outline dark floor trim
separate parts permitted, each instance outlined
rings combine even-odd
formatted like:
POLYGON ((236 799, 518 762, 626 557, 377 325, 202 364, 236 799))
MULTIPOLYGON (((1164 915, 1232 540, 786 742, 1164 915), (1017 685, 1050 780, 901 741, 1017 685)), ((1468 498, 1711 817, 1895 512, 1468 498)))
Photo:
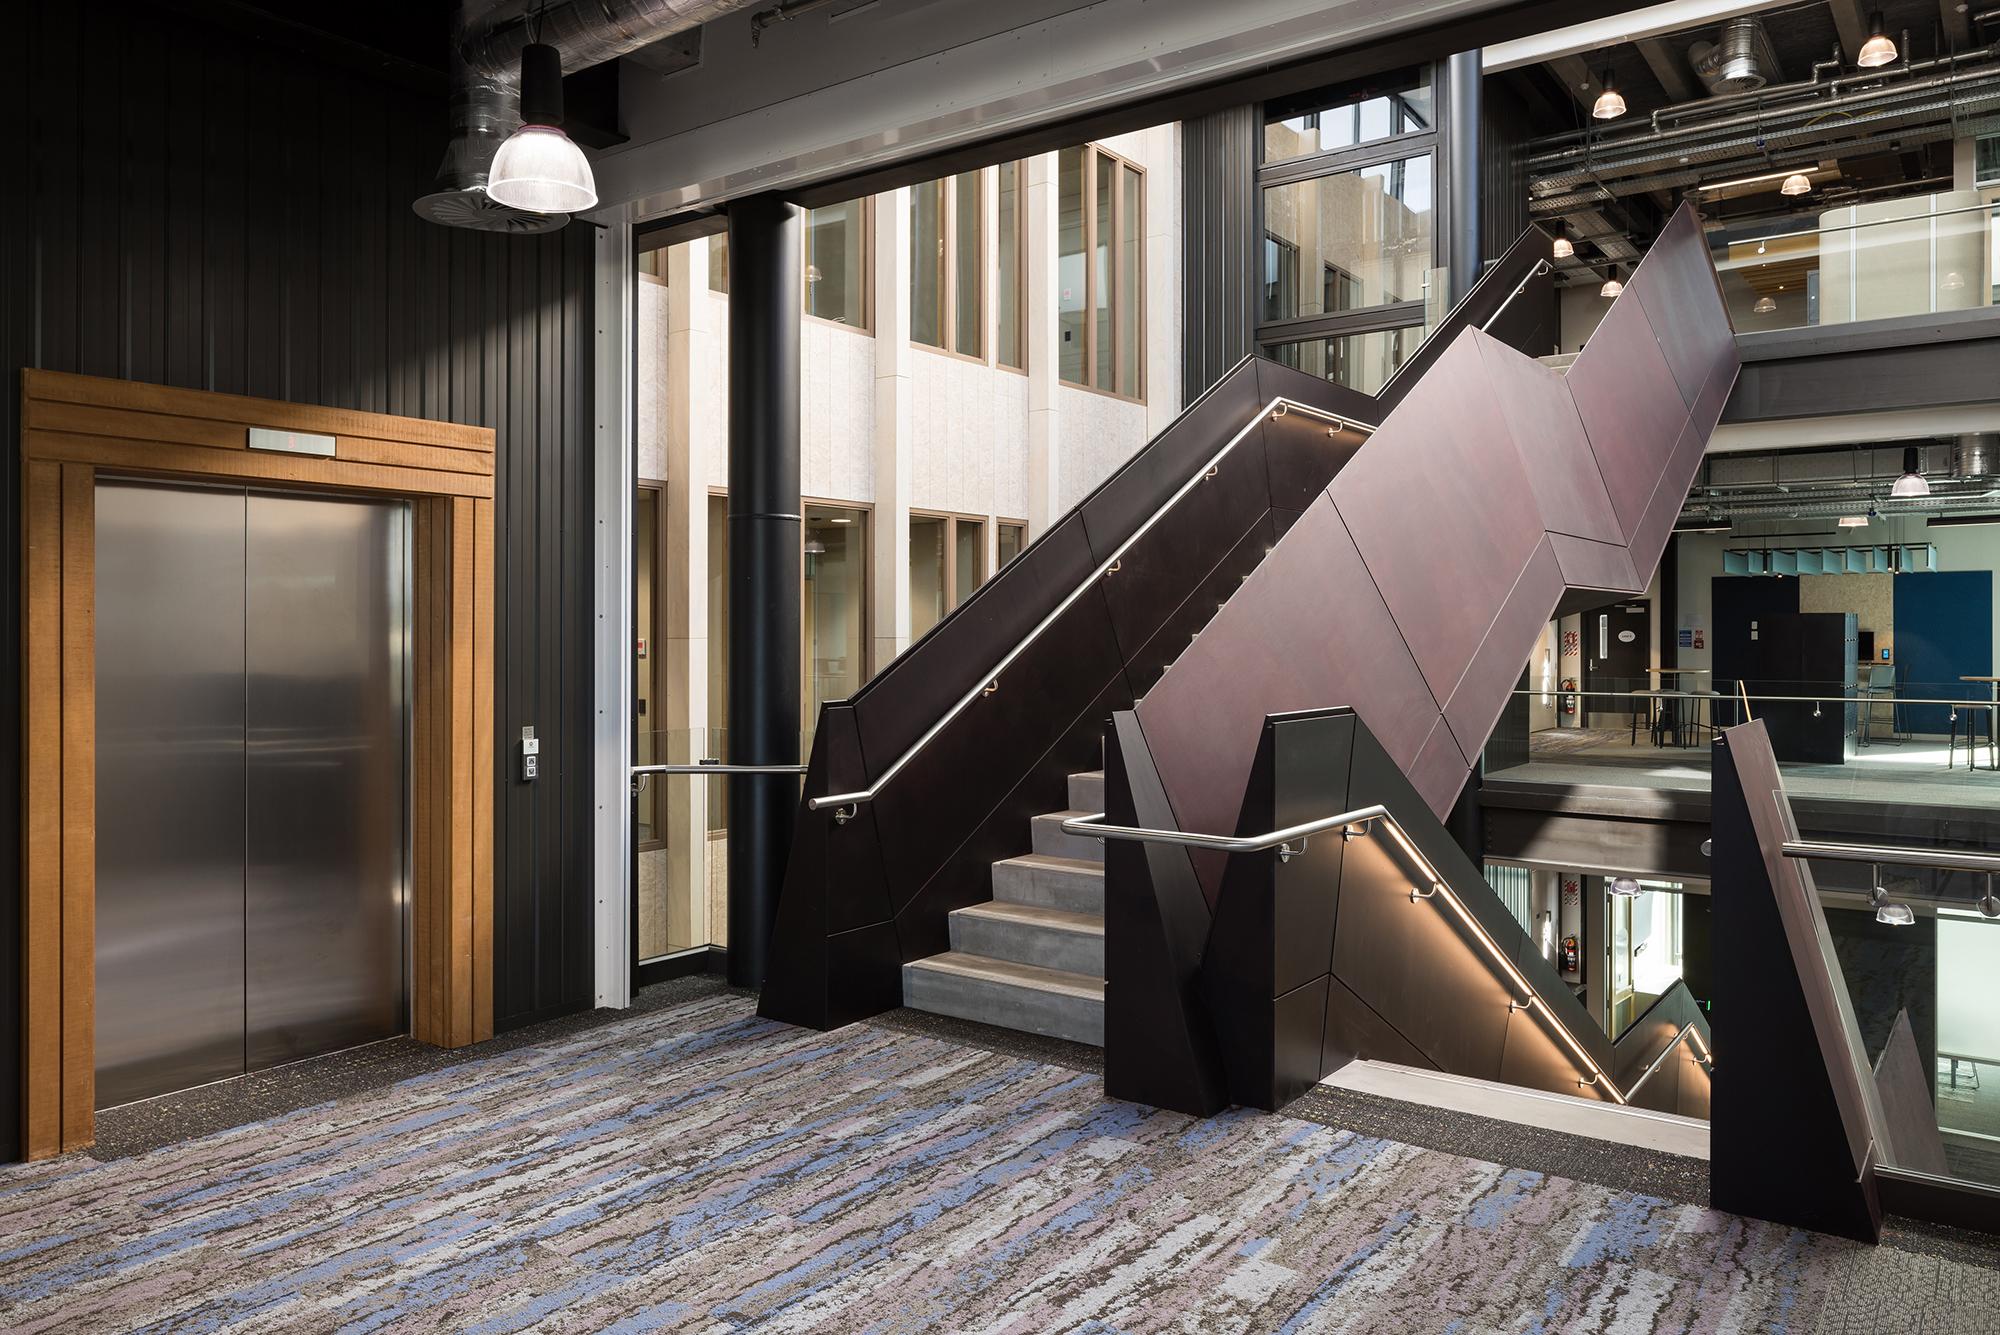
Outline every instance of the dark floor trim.
POLYGON ((726 975, 727 949, 711 945, 681 952, 638 964, 634 969, 635 990, 686 977, 705 975, 719 977, 726 975))

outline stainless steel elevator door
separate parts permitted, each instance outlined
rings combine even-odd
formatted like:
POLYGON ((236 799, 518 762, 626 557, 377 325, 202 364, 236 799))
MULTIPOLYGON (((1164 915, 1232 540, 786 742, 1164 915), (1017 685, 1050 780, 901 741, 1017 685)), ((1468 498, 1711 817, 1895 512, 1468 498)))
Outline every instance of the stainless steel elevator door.
POLYGON ((243 1065, 245 807, 244 654, 244 493, 105 483, 96 492, 96 710, 97 744, 96 1040, 97 1104, 109 1106, 240 1073, 243 1065))
POLYGON ((247 814, 245 1064, 252 1070, 395 1035, 404 1029, 405 985, 407 510, 402 504, 251 493, 247 502, 245 627, 248 808, 247 814))
POLYGON ((392 503, 105 481, 97 490, 97 682, 98 766, 97 1069, 100 1108, 404 1032, 407 1012, 408 644, 408 509, 392 503))

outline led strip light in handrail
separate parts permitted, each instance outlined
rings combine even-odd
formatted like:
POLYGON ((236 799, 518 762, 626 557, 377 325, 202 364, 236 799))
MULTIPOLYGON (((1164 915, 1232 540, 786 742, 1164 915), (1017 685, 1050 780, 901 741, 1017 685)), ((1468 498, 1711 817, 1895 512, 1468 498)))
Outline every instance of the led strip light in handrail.
MULTIPOLYGON (((1276 850, 1281 863, 1304 852, 1310 836, 1339 828, 1346 839, 1368 836, 1380 825, 1419 876, 1410 893, 1411 901, 1442 899, 1526 1000, 1510 1000, 1510 1010, 1532 1009, 1571 1052, 1589 1077, 1578 1080, 1579 1086, 1601 1088, 1623 1106, 1654 1068, 1650 1068, 1629 1091, 1621 1091, 1565 1024, 1546 1006, 1538 992, 1418 849, 1394 816, 1378 803, 1261 835, 1227 836, 1105 824, 1103 812, 1063 821, 1062 830, 1076 836, 1185 846, 1229 853, 1249 853, 1276 850)), ((1697 1034, 1692 1036, 1710 1065, 1713 1056, 1697 1034)), ((1688 1033, 1684 1032, 1663 1049, 1654 1066, 1688 1033)))
POLYGON ((1225 458, 1260 425, 1294 413, 1327 423, 1329 437, 1349 432, 1365 436, 1376 430, 1373 426, 1281 395, 1270 400, 1136 529, 991 669, 865 789, 808 798, 806 804, 813 812, 833 807, 835 821, 843 824, 860 804, 871 801, 904 767, 973 702, 998 690, 1000 679, 1010 665, 1099 580, 1117 572, 1122 558, 1161 518, 1196 487, 1213 478, 1225 458))

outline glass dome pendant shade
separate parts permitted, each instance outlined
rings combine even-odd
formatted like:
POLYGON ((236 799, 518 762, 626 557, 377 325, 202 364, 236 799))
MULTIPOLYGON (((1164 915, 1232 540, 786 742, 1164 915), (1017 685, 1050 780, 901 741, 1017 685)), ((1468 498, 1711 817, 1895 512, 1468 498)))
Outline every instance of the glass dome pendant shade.
POLYGON ((1856 58, 1856 64, 1863 68, 1875 68, 1893 63, 1898 57, 1899 51, 1895 42, 1887 35, 1886 26, 1881 11, 1877 10, 1870 15, 1869 24, 1870 36, 1862 46, 1856 58))
POLYGON ((1601 75, 1600 84, 1601 91, 1593 105, 1591 113, 1593 118, 1601 120, 1616 119, 1627 112, 1627 104, 1618 89, 1611 69, 1607 67, 1601 75))
POLYGON ((1556 233, 1552 243, 1552 258, 1558 259, 1571 258, 1574 253, 1574 247, 1567 235, 1565 223, 1558 221, 1556 225, 1556 233))
POLYGON ((560 57, 555 47, 533 42, 522 49, 521 106, 523 125, 499 147, 489 173, 487 192, 492 199, 507 206, 535 213, 578 213, 595 207, 598 199, 590 166, 579 147, 564 133, 560 57))
POLYGON ((1923 497, 1931 494, 1930 483, 1922 476, 1919 465, 1919 451, 1914 447, 1906 447, 1904 457, 1904 472, 1892 486, 1890 496, 1898 499, 1923 497))
POLYGON ((1599 295, 1604 298, 1614 299, 1623 293, 1624 288, 1618 267, 1614 265, 1610 270, 1609 275, 1599 290, 1599 295))

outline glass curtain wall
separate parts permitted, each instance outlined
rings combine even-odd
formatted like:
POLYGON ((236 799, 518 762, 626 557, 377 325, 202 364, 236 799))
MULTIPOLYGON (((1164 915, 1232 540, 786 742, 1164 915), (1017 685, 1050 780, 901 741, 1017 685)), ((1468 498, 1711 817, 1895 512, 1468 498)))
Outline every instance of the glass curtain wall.
POLYGON ((1010 161, 997 167, 996 234, 996 364, 1018 370, 1026 370, 1026 275, 1027 269, 1025 164, 1010 161))
POLYGON ((1422 342, 1428 322, 1444 302, 1444 274, 1436 265, 1436 128, 1428 71, 1419 71, 1363 88, 1325 92, 1268 107, 1259 184, 1263 233, 1259 343, 1267 356, 1352 388, 1375 393, 1422 342))

